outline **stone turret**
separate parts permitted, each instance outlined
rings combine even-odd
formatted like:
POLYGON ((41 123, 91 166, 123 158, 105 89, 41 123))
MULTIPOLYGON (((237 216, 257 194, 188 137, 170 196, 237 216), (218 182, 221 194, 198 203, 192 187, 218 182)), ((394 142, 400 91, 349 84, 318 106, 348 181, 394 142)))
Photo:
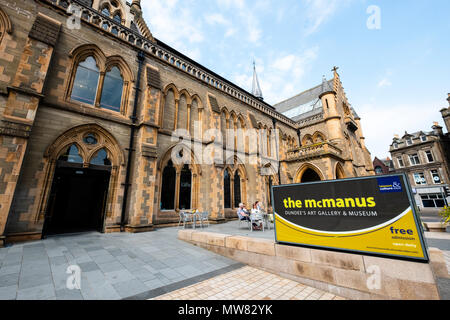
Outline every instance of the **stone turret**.
MULTIPOLYGON (((323 76, 322 87, 322 92, 319 96, 322 102, 327 129, 329 136, 329 140, 342 140, 343 138, 342 130, 341 125, 341 117, 338 111, 336 103, 336 92, 329 84, 327 80, 323 76)), ((336 71, 335 76, 336 78, 336 71)))
POLYGON ((139 0, 133 0, 131 6, 132 9, 138 12, 141 12, 142 10, 141 5, 141 1, 139 0))

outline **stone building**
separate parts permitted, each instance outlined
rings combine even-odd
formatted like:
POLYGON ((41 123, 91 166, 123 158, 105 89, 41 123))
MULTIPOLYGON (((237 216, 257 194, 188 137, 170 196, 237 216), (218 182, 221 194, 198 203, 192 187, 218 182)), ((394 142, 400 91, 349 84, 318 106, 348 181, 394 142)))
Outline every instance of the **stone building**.
MULTIPOLYGON (((432 131, 421 131, 413 133, 407 133, 402 137, 396 136, 393 140, 390 149, 396 173, 406 173, 409 179, 410 184, 415 197, 415 201, 418 206, 422 208, 441 208, 450 203, 450 164, 449 160, 450 150, 450 122, 449 120, 450 108, 444 108, 441 112, 447 127, 447 133, 444 134, 443 129, 437 122, 432 127, 432 131)), ((450 94, 449 96, 449 105, 450 103, 450 94)))
POLYGON ((251 94, 178 52, 153 36, 142 16, 140 0, 129 3, 123 0, 37 0, 15 1, 5 0, 0 6, 0 243, 38 239, 45 235, 92 230, 103 232, 145 232, 159 226, 178 223, 180 209, 196 209, 209 212, 211 221, 219 223, 235 217, 235 208, 241 201, 249 205, 258 199, 270 208, 270 185, 359 176, 373 174, 370 156, 365 147, 359 118, 350 107, 335 68, 333 79, 308 94, 317 102, 314 112, 291 118, 282 114, 278 108, 265 103, 260 96, 251 94))

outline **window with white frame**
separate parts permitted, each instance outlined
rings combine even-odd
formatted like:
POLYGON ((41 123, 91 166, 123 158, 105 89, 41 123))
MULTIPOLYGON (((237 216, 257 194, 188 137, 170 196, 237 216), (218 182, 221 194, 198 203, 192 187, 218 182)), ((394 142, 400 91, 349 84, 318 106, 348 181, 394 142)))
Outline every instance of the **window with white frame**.
POLYGON ((419 173, 414 173, 414 180, 416 185, 424 185, 426 184, 426 180, 424 175, 425 174, 421 172, 419 173))
POLYGON ((441 184, 442 181, 441 180, 438 170, 432 170, 431 173, 432 179, 434 184, 441 184))
POLYGON ((403 159, 401 158, 403 157, 398 157, 397 159, 399 167, 402 168, 405 166, 404 163, 403 159))
POLYGON ((418 165, 420 164, 420 160, 418 154, 411 154, 413 155, 409 155, 409 157, 411 165, 418 165))
POLYGON ((427 137, 424 135, 423 134, 420 138, 422 142, 426 142, 427 141, 427 137))
POLYGON ((413 142, 412 138, 407 138, 406 141, 407 145, 409 146, 413 144, 413 142))
POLYGON ((433 154, 431 150, 429 150, 425 152, 427 157, 427 159, 429 163, 434 162, 434 158, 433 154))

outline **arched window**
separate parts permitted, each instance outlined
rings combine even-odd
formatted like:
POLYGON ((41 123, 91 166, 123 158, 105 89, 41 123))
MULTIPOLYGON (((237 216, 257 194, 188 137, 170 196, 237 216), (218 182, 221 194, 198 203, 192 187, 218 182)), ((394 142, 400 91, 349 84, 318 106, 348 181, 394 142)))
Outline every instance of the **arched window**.
POLYGON ((90 164, 94 165, 105 166, 111 166, 111 162, 108 157, 107 151, 104 149, 102 149, 97 152, 97 153, 92 159, 90 162, 90 164))
POLYGON ((234 202, 235 208, 238 208, 242 200, 241 193, 241 178, 238 171, 236 171, 234 177, 234 202))
POLYGON ((132 21, 130 25, 130 29, 135 32, 139 34, 140 34, 140 32, 138 28, 134 22, 132 21))
POLYGON ((77 69, 75 78, 72 90, 71 98, 74 100, 93 105, 95 104, 98 83, 99 81, 99 70, 96 61, 92 56, 88 56, 85 60, 79 63, 77 69))
POLYGON ((232 208, 231 193, 231 178, 230 174, 228 170, 225 170, 224 173, 224 208, 226 209, 230 209, 232 208))
POLYGON ((114 66, 111 70, 107 72, 105 76, 103 88, 100 105, 103 108, 115 111, 120 112, 123 89, 123 79, 119 69, 114 66))
POLYGON ((110 11, 108 7, 109 6, 105 6, 101 11, 102 14, 108 17, 110 17, 110 11))
POLYGON ((180 187, 179 204, 179 208, 183 210, 186 209, 191 209, 191 195, 192 179, 192 175, 191 170, 190 170, 188 165, 184 165, 180 175, 180 187))
POLYGON ((66 150, 58 159, 60 161, 64 161, 72 163, 82 163, 84 162, 82 157, 80 156, 78 147, 74 144, 71 144, 66 150))
POLYGON ((120 13, 118 12, 114 14, 113 19, 115 21, 120 24, 122 23, 122 19, 120 13))
POLYGON ((162 178, 161 201, 161 210, 175 210, 175 190, 176 174, 176 170, 173 164, 170 160, 167 165, 163 171, 162 178))

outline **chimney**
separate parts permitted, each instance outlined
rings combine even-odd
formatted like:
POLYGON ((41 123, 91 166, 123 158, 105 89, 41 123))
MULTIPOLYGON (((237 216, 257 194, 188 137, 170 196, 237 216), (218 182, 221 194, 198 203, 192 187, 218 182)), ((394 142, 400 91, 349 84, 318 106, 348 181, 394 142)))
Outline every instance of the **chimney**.
POLYGON ((444 135, 443 134, 443 130, 441 129, 443 129, 439 124, 438 122, 434 122, 433 125, 432 129, 433 129, 435 135, 440 136, 444 135))

